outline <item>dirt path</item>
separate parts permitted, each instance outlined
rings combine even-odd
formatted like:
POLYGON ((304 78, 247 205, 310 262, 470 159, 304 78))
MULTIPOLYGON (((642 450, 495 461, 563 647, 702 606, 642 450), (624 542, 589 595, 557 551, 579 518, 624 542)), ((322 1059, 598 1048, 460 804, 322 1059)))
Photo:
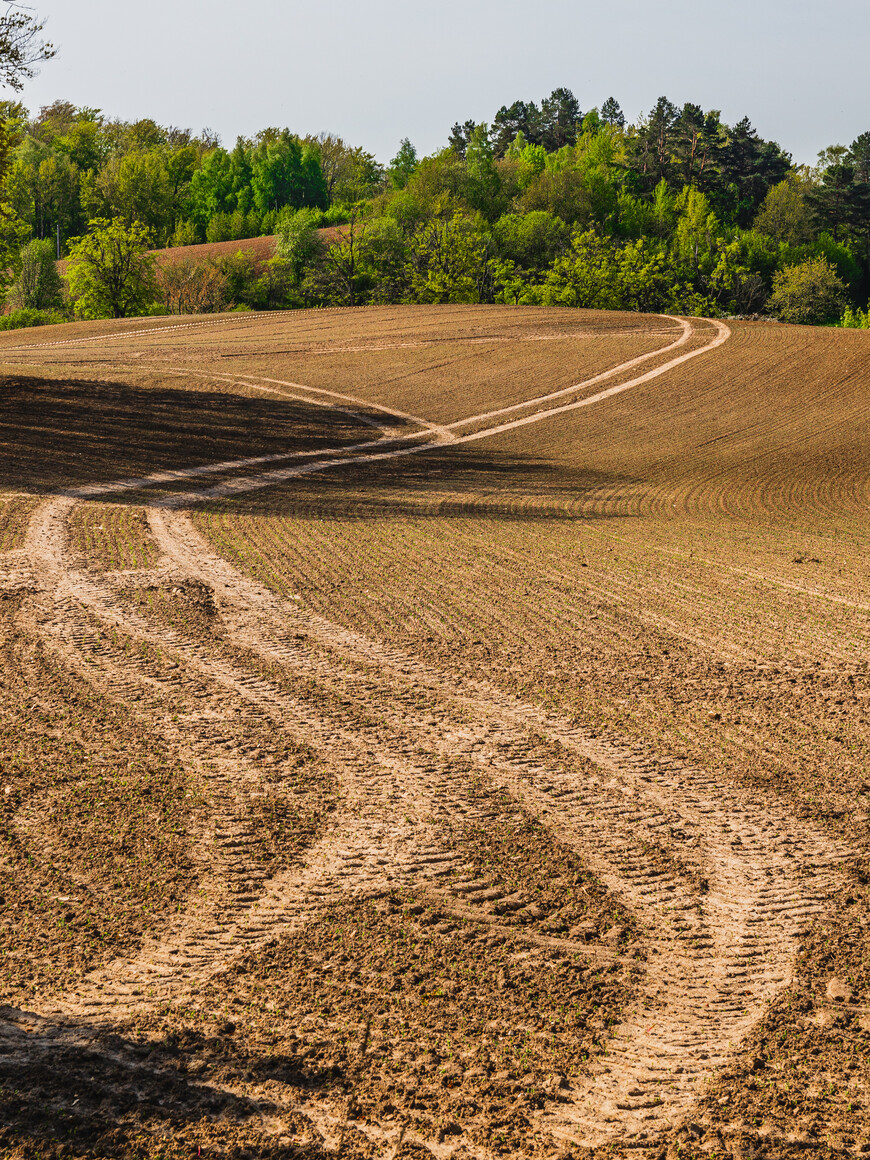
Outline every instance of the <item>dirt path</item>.
MULTIPOLYGON (((341 897, 374 897, 396 889, 424 890, 461 913, 493 925, 506 913, 524 913, 523 937, 532 945, 557 945, 597 962, 613 959, 617 945, 591 945, 578 935, 554 937, 526 898, 509 898, 489 880, 464 881, 465 859, 445 841, 441 821, 468 809, 461 790, 472 767, 506 791, 584 860, 639 925, 646 968, 636 1000, 589 1076, 575 1078, 566 1099, 541 1117, 550 1134, 591 1147, 613 1144, 650 1145, 689 1113, 707 1078, 725 1063, 789 978, 802 932, 826 908, 846 849, 745 793, 665 755, 637 751, 615 738, 597 736, 481 681, 466 683, 314 615, 247 578, 216 554, 177 507, 335 466, 394 458, 443 444, 430 442, 357 456, 332 455, 159 502, 149 509, 149 523, 162 558, 152 571, 99 576, 77 566, 70 554, 67 523, 78 499, 207 472, 204 467, 87 489, 47 502, 34 515, 24 549, 15 555, 5 581, 32 591, 26 628, 39 634, 65 665, 114 698, 136 701, 140 712, 157 722, 207 788, 212 811, 192 851, 202 888, 199 898, 139 950, 92 973, 81 986, 37 1012, 100 1027, 166 1001, 190 996, 240 956, 311 921, 341 897), (316 751, 335 784, 335 808, 292 863, 270 874, 256 858, 256 825, 237 804, 263 774, 234 740, 242 723, 254 717, 316 751), (225 639, 218 643, 156 623, 130 600, 134 590, 190 584, 211 594, 225 639), (160 649, 160 662, 117 643, 119 635, 160 649)), ((711 342, 592 395, 569 399, 607 378, 624 376, 649 354, 574 387, 451 425, 472 426, 524 409, 531 413, 457 437, 460 443, 566 413, 647 382, 727 341, 728 328, 716 323, 711 342)), ((692 325, 683 322, 675 348, 692 338, 692 325)), ((210 470, 232 470, 257 461, 239 461, 210 470)))

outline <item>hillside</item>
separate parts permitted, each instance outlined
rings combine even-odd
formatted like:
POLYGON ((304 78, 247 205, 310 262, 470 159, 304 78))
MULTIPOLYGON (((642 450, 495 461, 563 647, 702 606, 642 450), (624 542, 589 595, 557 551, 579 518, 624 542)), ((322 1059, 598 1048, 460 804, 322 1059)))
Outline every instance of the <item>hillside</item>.
POLYGON ((450 305, 77 323, 34 335, 0 334, 7 383, 0 437, 0 762, 5 771, 0 889, 5 901, 2 987, 17 1064, 1 1063, 5 1147, 87 1156, 285 1155, 446 1156, 852 1156, 870 1143, 870 964, 867 959, 870 705, 866 516, 870 494, 869 333, 618 312, 450 305), (39 1110, 11 1089, 41 1091, 39 1110))

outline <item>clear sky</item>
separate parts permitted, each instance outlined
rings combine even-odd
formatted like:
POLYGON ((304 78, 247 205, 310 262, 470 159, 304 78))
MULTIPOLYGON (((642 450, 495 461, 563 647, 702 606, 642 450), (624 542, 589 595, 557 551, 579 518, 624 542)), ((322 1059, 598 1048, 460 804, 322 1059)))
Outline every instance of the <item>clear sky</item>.
POLYGON ((800 162, 811 162, 824 145, 850 142, 870 126, 866 65, 870 43, 868 0, 609 0, 366 0, 152 0, 135 4, 125 0, 29 0, 48 20, 47 31, 60 53, 25 90, 22 100, 33 110, 60 98, 129 120, 149 116, 163 124, 218 131, 226 145, 267 125, 285 126, 301 134, 331 131, 389 161, 405 135, 425 154, 443 145, 456 120, 490 120, 499 107, 516 99, 539 100, 557 86, 572 88, 584 111, 613 94, 632 121, 661 95, 721 110, 729 123, 748 115, 762 135, 779 141, 800 162))

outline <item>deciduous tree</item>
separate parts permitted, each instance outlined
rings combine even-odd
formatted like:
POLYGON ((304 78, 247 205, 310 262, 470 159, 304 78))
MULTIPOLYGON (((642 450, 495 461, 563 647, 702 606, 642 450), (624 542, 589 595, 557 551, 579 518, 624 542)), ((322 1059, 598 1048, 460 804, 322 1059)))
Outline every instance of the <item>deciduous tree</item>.
POLYGON ((817 257, 787 268, 776 273, 773 280, 773 291, 769 301, 770 308, 785 322, 810 324, 830 322, 839 319, 847 300, 846 287, 830 263, 824 257, 817 257))
POLYGON ((55 47, 40 36, 46 24, 24 6, 4 1, 0 15, 0 83, 18 91, 22 89, 25 81, 35 76, 36 65, 52 58, 56 53, 55 47))
POLYGON ((21 251, 21 268, 17 279, 10 292, 8 300, 13 307, 43 310, 57 309, 63 303, 63 284, 55 263, 55 247, 51 240, 32 239, 21 251))
POLYGON ((151 242, 148 230, 142 223, 134 222, 128 225, 122 218, 112 220, 98 219, 91 222, 86 236, 75 240, 71 246, 68 265, 68 280, 77 315, 86 319, 109 317, 120 318, 140 313, 154 302, 158 295, 154 258, 146 252, 151 242))

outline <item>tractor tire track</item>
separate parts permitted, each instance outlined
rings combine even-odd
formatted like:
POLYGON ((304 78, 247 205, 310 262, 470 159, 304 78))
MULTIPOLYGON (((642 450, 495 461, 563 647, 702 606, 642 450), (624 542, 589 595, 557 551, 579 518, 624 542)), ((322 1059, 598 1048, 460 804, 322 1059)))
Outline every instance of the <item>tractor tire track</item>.
POLYGON ((176 566, 214 589, 230 634, 276 664, 332 687, 447 759, 470 756, 493 782, 507 789, 563 841, 574 848, 645 929, 649 967, 636 1008, 613 1035, 605 1065, 576 1089, 572 1103, 547 1123, 553 1133, 591 1146, 655 1138, 688 1113, 707 1077, 724 1064, 790 977, 801 936, 813 919, 824 913, 838 876, 838 865, 854 852, 791 820, 767 801, 721 784, 701 770, 593 735, 531 705, 508 699, 482 681, 460 689, 448 676, 313 615, 243 576, 214 552, 183 515, 152 508, 149 522, 158 547, 176 566), (582 778, 535 754, 537 736, 590 763, 594 771, 582 778), (664 873, 643 850, 657 845, 676 852, 676 870, 664 873), (424 690, 431 703, 422 714, 406 708, 424 690), (301 634, 318 646, 301 650, 295 640, 301 634))
MULTIPOLYGON (((73 502, 65 498, 50 502, 35 518, 27 544, 34 572, 55 584, 40 599, 41 634, 67 666, 119 699, 158 713, 161 729, 208 785, 216 809, 195 845, 194 860, 201 868, 200 899, 155 939, 144 940, 140 952, 92 972, 82 987, 48 1010, 57 1015, 86 1017, 90 1022, 117 1020, 119 1013, 182 997, 227 967, 232 958, 316 919, 327 905, 350 893, 370 897, 400 889, 430 889, 432 884, 461 870, 461 858, 447 846, 431 816, 445 812, 459 774, 399 734, 392 738, 353 723, 354 713, 332 719, 253 672, 241 669, 170 629, 157 627, 128 608, 122 590, 66 567, 65 526, 73 502), (336 773, 340 805, 327 832, 307 850, 301 865, 291 865, 270 878, 249 856, 256 835, 235 806, 239 788, 259 774, 232 742, 232 719, 254 714, 296 740, 312 745, 336 773), (167 668, 108 641, 95 624, 164 650, 171 659, 167 668), (186 720, 175 725, 166 711, 167 698, 172 710, 186 709, 186 720)), ((557 945, 595 959, 604 951, 568 940, 554 940, 557 945)), ((137 573, 159 583, 166 573, 137 573)), ((528 941, 553 946, 529 930, 528 941)), ((483 909, 476 920, 489 922, 491 913, 483 909)))

